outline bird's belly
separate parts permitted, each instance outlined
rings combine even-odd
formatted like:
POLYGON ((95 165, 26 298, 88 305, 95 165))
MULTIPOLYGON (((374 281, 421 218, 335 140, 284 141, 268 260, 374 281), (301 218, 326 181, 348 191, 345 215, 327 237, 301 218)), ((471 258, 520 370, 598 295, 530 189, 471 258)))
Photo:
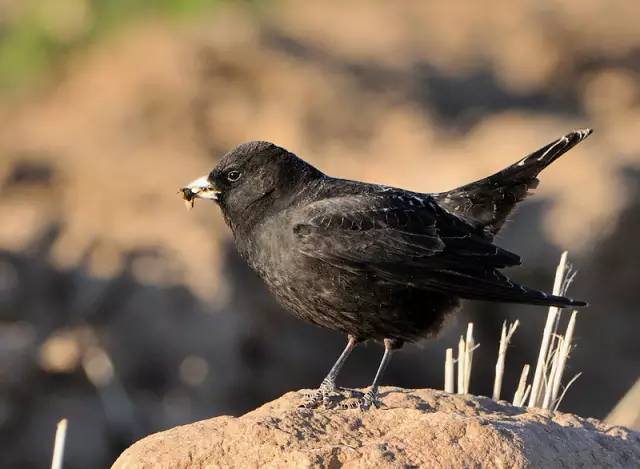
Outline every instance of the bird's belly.
POLYGON ((317 260, 308 258, 301 254, 298 258, 288 258, 269 272, 259 272, 279 302, 297 317, 320 326, 353 335, 362 340, 373 339, 394 338, 405 341, 414 341, 438 332, 446 315, 457 307, 459 299, 450 296, 381 281, 370 273, 346 271, 317 260))

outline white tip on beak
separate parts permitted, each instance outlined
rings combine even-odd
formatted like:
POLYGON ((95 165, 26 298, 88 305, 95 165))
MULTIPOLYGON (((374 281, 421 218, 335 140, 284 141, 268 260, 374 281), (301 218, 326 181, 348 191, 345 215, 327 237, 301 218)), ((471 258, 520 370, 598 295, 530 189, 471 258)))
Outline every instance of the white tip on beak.
POLYGON ((179 192, 182 196, 188 210, 193 207, 195 199, 197 198, 213 200, 217 200, 219 192, 209 181, 208 176, 203 176, 193 181, 186 186, 180 189, 179 192))

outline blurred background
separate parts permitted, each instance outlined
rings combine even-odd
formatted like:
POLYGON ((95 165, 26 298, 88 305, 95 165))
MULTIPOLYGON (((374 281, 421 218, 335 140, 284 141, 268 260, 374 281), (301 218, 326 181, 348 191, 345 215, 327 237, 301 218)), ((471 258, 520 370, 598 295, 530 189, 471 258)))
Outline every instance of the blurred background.
MULTIPOLYGON (((329 174, 425 191, 445 190, 493 173, 575 127, 594 127, 596 133, 544 172, 538 194, 526 202, 500 236, 499 244, 524 256, 524 266, 509 272, 516 280, 550 290, 560 251, 567 249, 579 273, 569 293, 592 304, 578 315, 576 347, 567 374, 584 373, 568 392, 560 409, 591 417, 604 418, 639 377, 640 99, 640 3, 623 0, 487 1, 327 2, 188 0, 0 0, 0 467, 44 468, 50 460, 55 423, 64 416, 70 420, 66 457, 67 468, 106 467, 132 441, 152 432, 220 414, 241 414, 290 390, 317 386, 345 344, 344 338, 292 319, 280 309, 236 255, 228 232, 214 204, 200 203, 188 214, 175 191, 183 184, 209 171, 224 152, 245 140, 266 139, 290 149, 329 174)), ((407 348, 395 357, 384 380, 387 385, 443 388, 444 353, 473 320, 479 345, 470 385, 474 394, 490 395, 501 321, 518 318, 521 324, 508 353, 503 395, 511 400, 522 364, 534 364, 547 311, 536 307, 467 303, 438 339, 407 348)), ((355 352, 339 383, 350 387, 370 384, 382 350, 373 343, 355 352)))

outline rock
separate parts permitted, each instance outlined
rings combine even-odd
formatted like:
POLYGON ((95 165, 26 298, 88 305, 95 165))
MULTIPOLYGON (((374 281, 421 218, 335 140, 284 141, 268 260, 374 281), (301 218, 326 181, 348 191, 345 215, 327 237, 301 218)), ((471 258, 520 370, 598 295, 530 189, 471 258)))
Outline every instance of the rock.
POLYGON ((240 417, 222 416, 175 428, 146 437, 128 448, 113 465, 113 469, 156 468, 286 467, 368 468, 373 467, 431 467, 454 468, 479 467, 540 467, 596 467, 623 468, 640 467, 640 434, 624 428, 607 425, 597 420, 539 410, 530 411, 486 398, 467 395, 453 395, 429 389, 412 390, 397 388, 382 388, 382 408, 366 411, 338 408, 300 409, 305 392, 291 392, 240 417))

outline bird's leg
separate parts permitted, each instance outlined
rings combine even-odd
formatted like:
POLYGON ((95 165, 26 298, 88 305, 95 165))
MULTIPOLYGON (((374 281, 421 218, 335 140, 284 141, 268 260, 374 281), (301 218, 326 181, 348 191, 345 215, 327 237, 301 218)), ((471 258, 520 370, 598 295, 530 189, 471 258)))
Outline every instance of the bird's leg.
POLYGON ((358 405, 361 409, 366 410, 372 406, 379 407, 380 403, 378 400, 378 389, 380 381, 390 361, 393 349, 398 348, 402 345, 399 341, 392 339, 384 339, 384 344, 385 350, 374 379, 369 390, 362 399, 358 402, 358 405))
POLYGON ((338 375, 344 364, 351 353, 358 343, 357 339, 353 336, 349 335, 347 345, 332 367, 327 375, 323 380, 319 388, 312 394, 304 405, 304 407, 313 407, 320 403, 320 401, 325 401, 330 393, 336 390, 335 382, 338 375))

